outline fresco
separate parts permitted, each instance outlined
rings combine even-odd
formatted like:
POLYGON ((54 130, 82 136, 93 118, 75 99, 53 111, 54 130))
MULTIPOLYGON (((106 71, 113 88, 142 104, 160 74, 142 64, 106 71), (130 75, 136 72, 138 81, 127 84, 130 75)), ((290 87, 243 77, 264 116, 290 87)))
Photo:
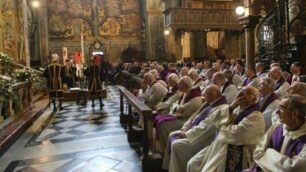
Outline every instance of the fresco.
POLYGON ((50 38, 78 38, 82 34, 91 37, 95 37, 99 36, 106 37, 120 36, 124 37, 129 36, 136 36, 140 34, 141 26, 141 19, 139 9, 139 0, 48 0, 49 28, 49 34, 50 38))

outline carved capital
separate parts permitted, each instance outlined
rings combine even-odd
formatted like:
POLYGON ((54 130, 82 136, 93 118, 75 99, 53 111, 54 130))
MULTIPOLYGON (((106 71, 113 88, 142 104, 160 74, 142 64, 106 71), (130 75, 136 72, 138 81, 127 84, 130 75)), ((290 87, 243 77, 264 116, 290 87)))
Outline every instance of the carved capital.
POLYGON ((244 26, 245 29, 254 29, 259 22, 259 19, 262 17, 259 15, 249 15, 247 16, 243 16, 238 18, 240 24, 244 26))

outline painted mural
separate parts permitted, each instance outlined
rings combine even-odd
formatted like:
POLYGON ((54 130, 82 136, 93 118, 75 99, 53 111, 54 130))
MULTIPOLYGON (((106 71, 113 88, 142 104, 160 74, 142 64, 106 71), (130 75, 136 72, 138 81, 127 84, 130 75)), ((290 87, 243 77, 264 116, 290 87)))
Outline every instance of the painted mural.
POLYGON ((24 56, 24 50, 23 43, 24 39, 23 34, 23 20, 22 11, 21 0, 2 0, 0 3, 0 52, 3 52, 13 57, 16 61, 20 61, 22 56, 24 56))
POLYGON ((82 34, 90 37, 93 36, 109 37, 118 36, 136 36, 140 34, 141 26, 140 14, 139 9, 139 0, 48 0, 49 28, 49 34, 50 38, 78 38, 82 34))

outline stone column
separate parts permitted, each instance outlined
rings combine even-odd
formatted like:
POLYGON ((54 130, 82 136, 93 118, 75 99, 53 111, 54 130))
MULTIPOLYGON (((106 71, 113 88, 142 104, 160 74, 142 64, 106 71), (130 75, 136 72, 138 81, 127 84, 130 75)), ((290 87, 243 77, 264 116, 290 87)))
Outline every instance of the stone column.
POLYGON ((206 56, 207 54, 207 32, 203 31, 195 31, 194 33, 193 31, 193 35, 194 41, 193 39, 194 47, 194 57, 197 58, 202 58, 206 56))
POLYGON ((244 16, 239 18, 239 22, 244 25, 246 50, 245 49, 246 55, 246 66, 251 66, 255 67, 255 39, 254 30, 256 26, 259 21, 260 16, 250 15, 246 16, 244 16))

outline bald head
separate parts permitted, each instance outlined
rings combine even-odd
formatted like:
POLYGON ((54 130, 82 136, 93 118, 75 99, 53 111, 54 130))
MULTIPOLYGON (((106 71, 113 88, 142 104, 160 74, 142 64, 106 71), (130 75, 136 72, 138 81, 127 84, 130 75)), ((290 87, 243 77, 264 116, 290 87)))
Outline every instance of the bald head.
POLYGON ((271 67, 270 74, 271 78, 277 81, 278 80, 281 78, 282 74, 282 69, 279 67, 273 67, 272 69, 271 67))
POLYGON ((189 71, 188 75, 194 82, 197 78, 198 80, 199 75, 196 70, 193 69, 189 71))
POLYGON ((226 79, 223 73, 221 72, 216 72, 213 76, 212 81, 213 79, 213 83, 219 87, 223 86, 225 84, 226 80, 226 79))
POLYGON ((167 81, 170 87, 171 86, 172 87, 178 84, 179 82, 179 78, 177 74, 173 73, 172 72, 169 76, 167 81))
POLYGON ((187 67, 183 67, 180 72, 180 75, 183 76, 187 76, 189 71, 189 68, 187 67))
POLYGON ((242 88, 239 95, 238 94, 238 98, 240 95, 245 96, 251 96, 243 99, 245 99, 245 105, 251 105, 257 103, 258 103, 258 102, 260 98, 260 94, 257 88, 256 88, 252 86, 246 86, 242 88), (252 97, 254 98, 251 98, 252 97))
POLYGON ((204 91, 204 95, 206 102, 211 103, 215 101, 220 98, 221 98, 222 94, 220 91, 219 87, 216 85, 210 85, 206 87, 204 91))
POLYGON ((186 92, 192 88, 193 84, 193 82, 191 78, 187 76, 185 76, 181 78, 179 82, 179 90, 183 92, 186 92))
POLYGON ((143 80, 144 78, 144 82, 146 85, 150 85, 155 79, 154 75, 151 73, 149 72, 145 74, 143 80))
POLYGON ((306 97, 306 83, 300 82, 293 82, 288 90, 288 93, 289 91, 290 95, 297 94, 301 96, 306 97))

